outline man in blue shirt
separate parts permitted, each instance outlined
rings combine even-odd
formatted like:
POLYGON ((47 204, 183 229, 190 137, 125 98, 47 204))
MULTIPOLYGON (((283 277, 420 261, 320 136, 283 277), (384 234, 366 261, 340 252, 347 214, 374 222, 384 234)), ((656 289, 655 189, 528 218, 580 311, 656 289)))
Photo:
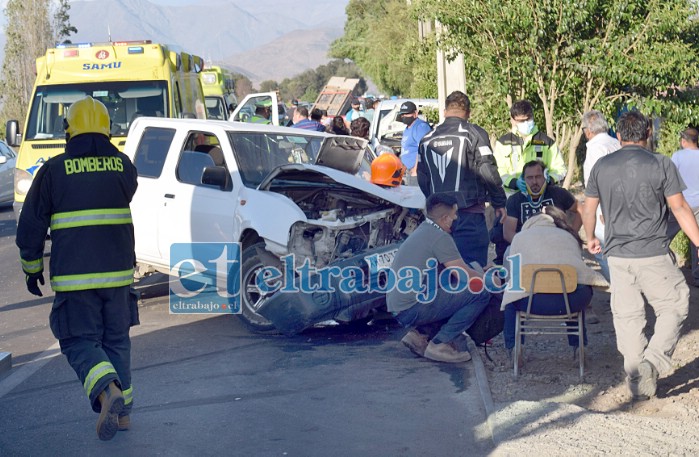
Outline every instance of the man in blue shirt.
POLYGON ((325 127, 319 122, 308 118, 309 115, 308 110, 306 107, 301 106, 296 109, 294 113, 293 118, 294 123, 291 127, 298 128, 316 131, 325 131, 325 127))
MULTIPOLYGON (((677 168, 687 188, 682 192, 695 217, 699 225, 699 131, 694 128, 688 128, 680 133, 680 141, 681 149, 673 154, 671 160, 677 168)), ((699 257, 697 253, 697 246, 690 242, 691 266, 694 287, 699 287, 699 257)), ((671 241, 679 231, 681 227, 673 214, 670 214, 668 221, 668 237, 671 241)))
POLYGON ((354 120, 362 116, 363 118, 364 112, 361 108, 361 104, 358 98, 353 98, 351 101, 351 109, 347 112, 345 116, 346 124, 350 123, 354 120))
POLYGON ((417 185, 417 160, 419 144, 422 139, 431 129, 428 123, 418 117, 418 110, 416 106, 413 102, 407 101, 401 105, 398 113, 400 121, 404 123, 406 127, 403 133, 401 144, 401 153, 400 157, 407 170, 405 181, 407 185, 417 185))

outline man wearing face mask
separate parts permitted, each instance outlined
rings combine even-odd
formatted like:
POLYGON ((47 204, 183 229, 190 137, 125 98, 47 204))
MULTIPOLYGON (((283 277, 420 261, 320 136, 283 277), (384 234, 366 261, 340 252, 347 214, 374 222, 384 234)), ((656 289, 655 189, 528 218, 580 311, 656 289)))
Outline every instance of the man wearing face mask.
POLYGON ((544 163, 548 170, 550 183, 561 183, 567 172, 566 166, 562 156, 554 140, 538 129, 533 119, 533 111, 531 103, 526 100, 521 100, 514 103, 510 110, 512 126, 512 130, 498 139, 495 144, 494 155, 498 165, 498 170, 505 188, 514 191, 518 190, 517 183, 523 165, 533 160, 538 160, 544 163))
MULTIPOLYGON (((524 181, 518 179, 523 165, 533 160, 540 160, 548 170, 548 183, 561 182, 565 177, 567 170, 561 154, 554 140, 538 129, 533 120, 533 109, 531 103, 527 100, 521 100, 514 103, 510 109, 512 130, 497 140, 493 152, 504 187, 509 195, 518 190, 526 194, 527 190, 524 181)), ((496 257, 493 261, 497 264, 502 264, 504 260, 503 255, 509 243, 503 237, 503 227, 497 220, 490 232, 490 239, 495 245, 496 257)))
POLYGON ((399 115, 400 121, 406 125, 402 138, 401 145, 401 160, 407 169, 406 180, 406 185, 417 185, 417 160, 419 144, 422 139, 431 129, 428 123, 418 117, 418 110, 416 106, 413 102, 407 101, 400 106, 399 115))

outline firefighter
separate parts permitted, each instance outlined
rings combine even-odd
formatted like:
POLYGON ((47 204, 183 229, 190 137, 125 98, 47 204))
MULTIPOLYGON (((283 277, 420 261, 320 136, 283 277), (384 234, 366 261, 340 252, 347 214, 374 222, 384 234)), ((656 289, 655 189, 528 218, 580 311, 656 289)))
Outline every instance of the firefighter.
POLYGON ((385 187, 396 187, 401 185, 405 170, 405 167, 399 158, 394 153, 383 153, 371 162, 371 177, 370 181, 375 184, 385 187))
POLYGON ((64 123, 67 143, 65 153, 50 159, 38 170, 28 193, 19 219, 16 239, 29 292, 38 296, 43 296, 38 284, 44 285, 43 264, 44 245, 49 227, 52 242, 50 264, 50 283, 55 295, 50 317, 50 327, 68 361, 82 383, 93 410, 99 414, 96 426, 99 439, 110 440, 118 430, 128 429, 133 392, 131 384, 129 327, 138 324, 137 296, 131 292, 135 259, 133 228, 129 205, 137 187, 137 172, 128 158, 109 142, 110 122, 107 108, 100 102, 86 96, 69 107, 64 123))

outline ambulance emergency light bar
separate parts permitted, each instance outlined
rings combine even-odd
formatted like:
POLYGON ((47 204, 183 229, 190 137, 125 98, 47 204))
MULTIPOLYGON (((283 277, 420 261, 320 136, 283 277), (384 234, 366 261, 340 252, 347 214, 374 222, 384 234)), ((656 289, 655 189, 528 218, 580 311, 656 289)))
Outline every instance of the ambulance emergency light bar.
POLYGON ((79 54, 78 49, 87 49, 92 47, 105 46, 128 46, 127 51, 128 54, 143 54, 145 49, 141 46, 132 46, 138 44, 152 44, 152 40, 139 40, 135 41, 123 41, 115 42, 93 43, 89 42, 81 43, 68 43, 60 44, 55 47, 58 49, 64 49, 63 57, 78 57, 79 54))
POLYGON ((77 43, 64 43, 56 45, 56 49, 77 48, 86 48, 100 46, 123 46, 143 44, 152 44, 152 40, 136 40, 134 41, 103 42, 91 43, 93 42, 77 43))

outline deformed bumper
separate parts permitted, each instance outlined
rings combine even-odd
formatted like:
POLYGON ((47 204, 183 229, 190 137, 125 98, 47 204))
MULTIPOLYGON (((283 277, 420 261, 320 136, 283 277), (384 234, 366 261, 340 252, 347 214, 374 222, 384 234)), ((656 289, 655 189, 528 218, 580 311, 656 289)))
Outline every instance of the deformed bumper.
MULTIPOLYGON (((335 262, 330 267, 346 271, 358 268, 364 272, 364 285, 369 290, 365 291, 353 291, 339 285, 348 278, 334 276, 330 278, 328 290, 318 290, 314 292, 295 292, 291 293, 279 291, 264 302, 257 311, 261 315, 273 323, 277 330, 287 335, 293 335, 317 323, 325 320, 334 319, 341 321, 351 321, 367 316, 371 310, 385 303, 385 291, 379 285, 376 268, 371 268, 366 258, 375 254, 380 255, 395 252, 401 243, 390 245, 363 252, 359 255, 335 262)), ((311 275, 310 283, 315 284, 319 279, 319 274, 311 275)), ((299 287, 299 278, 295 278, 295 286, 299 287)))

